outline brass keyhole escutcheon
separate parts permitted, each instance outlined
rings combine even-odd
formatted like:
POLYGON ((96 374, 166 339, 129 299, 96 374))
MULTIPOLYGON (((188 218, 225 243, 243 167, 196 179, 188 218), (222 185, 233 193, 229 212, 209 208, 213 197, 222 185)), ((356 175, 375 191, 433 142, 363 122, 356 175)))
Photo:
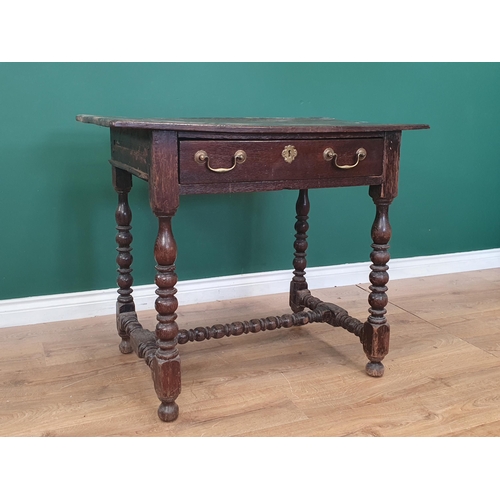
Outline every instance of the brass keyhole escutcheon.
POLYGON ((287 163, 292 163, 297 156, 298 153, 296 149, 293 145, 287 145, 282 152, 282 156, 287 163))

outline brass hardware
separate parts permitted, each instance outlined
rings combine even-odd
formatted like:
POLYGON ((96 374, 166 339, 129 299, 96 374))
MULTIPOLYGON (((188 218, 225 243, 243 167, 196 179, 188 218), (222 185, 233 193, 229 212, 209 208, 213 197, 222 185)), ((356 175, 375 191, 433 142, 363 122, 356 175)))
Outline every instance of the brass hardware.
POLYGON ((360 162, 366 158, 367 154, 366 150, 364 148, 360 148, 356 151, 357 159, 356 163, 352 165, 337 165, 337 155, 332 148, 326 148, 324 151, 323 156, 326 161, 330 161, 335 158, 335 166, 341 169, 348 169, 356 167, 360 162))
POLYGON ((237 164, 241 164, 245 162, 247 158, 245 151, 241 150, 236 151, 234 155, 234 162, 232 168, 212 168, 209 163, 209 157, 205 150, 200 150, 195 153, 194 159, 197 163, 202 164, 206 163, 207 168, 212 171, 221 173, 230 171, 235 168, 237 164))
POLYGON ((296 149, 293 145, 287 145, 282 152, 282 156, 286 162, 291 163, 292 163, 297 156, 298 153, 296 149))

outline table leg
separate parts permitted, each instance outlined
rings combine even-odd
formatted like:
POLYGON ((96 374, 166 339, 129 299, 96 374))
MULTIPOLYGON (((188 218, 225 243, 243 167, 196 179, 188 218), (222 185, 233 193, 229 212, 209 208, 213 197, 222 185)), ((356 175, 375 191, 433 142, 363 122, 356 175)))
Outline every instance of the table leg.
POLYGON ((157 395, 161 402, 158 411, 158 415, 162 421, 173 421, 178 417, 179 409, 175 401, 181 390, 181 374, 180 359, 177 344, 178 326, 176 322, 176 312, 178 304, 175 295, 177 291, 175 287, 177 276, 175 272, 175 262, 177 254, 176 243, 172 231, 171 222, 172 216, 158 216, 159 224, 159 230, 155 245, 154 252, 157 265, 156 283, 157 287, 156 293, 158 296, 155 302, 158 323, 155 330, 157 349, 151 364, 152 374, 157 395))
POLYGON ((388 249, 392 230, 389 222, 388 211, 392 199, 381 197, 378 186, 371 186, 370 194, 376 206, 376 214, 371 233, 373 242, 372 246, 373 250, 370 255, 372 263, 369 278, 371 284, 370 288, 371 292, 368 299, 370 306, 369 311, 370 315, 364 325, 363 343, 364 351, 370 361, 366 366, 367 374, 374 377, 381 377, 385 371, 382 361, 387 354, 389 349, 390 327, 385 316, 388 299, 386 292, 389 276, 387 272, 390 255, 388 249))
POLYGON ((297 296, 297 292, 308 289, 308 285, 305 276, 305 269, 307 264, 306 257, 306 251, 308 246, 307 241, 307 230, 309 229, 308 218, 310 207, 307 189, 300 189, 296 205, 296 219, 295 228, 296 232, 294 246, 295 250, 293 264, 294 267, 293 276, 290 286, 290 306, 293 312, 300 312, 305 308, 299 305, 300 301, 297 296))
POLYGON ((132 347, 130 341, 130 337, 123 327, 120 315, 123 313, 135 312, 135 305, 133 299, 131 287, 133 283, 132 271, 131 266, 133 259, 130 246, 133 239, 131 232, 131 227, 132 213, 128 201, 128 194, 132 187, 132 175, 126 171, 112 167, 113 181, 114 190, 118 193, 118 206, 115 215, 117 234, 116 239, 118 255, 116 259, 118 267, 118 274, 117 283, 119 288, 116 306, 116 320, 118 333, 122 339, 120 343, 119 348, 122 353, 127 354, 132 352, 132 347))

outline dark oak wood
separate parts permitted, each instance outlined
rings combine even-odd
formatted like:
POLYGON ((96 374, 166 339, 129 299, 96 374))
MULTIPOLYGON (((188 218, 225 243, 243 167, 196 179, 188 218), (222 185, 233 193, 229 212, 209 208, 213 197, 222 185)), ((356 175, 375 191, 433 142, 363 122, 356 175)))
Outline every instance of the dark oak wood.
POLYGON ((177 254, 176 243, 172 232, 170 216, 159 216, 159 230, 154 252, 157 265, 156 284, 158 288, 156 292, 158 296, 155 302, 158 322, 155 331, 157 349, 151 367, 156 392, 161 402, 158 412, 159 417, 165 421, 171 421, 177 418, 179 409, 175 401, 181 390, 180 367, 180 360, 177 345, 178 326, 176 322, 176 312, 178 304, 175 295, 176 291, 175 286, 177 279, 175 271, 175 262, 177 254))
POLYGON ((375 377, 382 376, 384 372, 384 368, 381 362, 388 352, 389 344, 390 328, 385 316, 386 312, 385 306, 388 302, 387 289, 386 285, 389 279, 388 271, 388 263, 390 256, 388 251, 392 230, 389 222, 388 211, 392 199, 381 197, 382 188, 380 186, 370 187, 370 193, 376 205, 376 214, 371 233, 373 242, 372 246, 373 250, 370 255, 372 271, 369 275, 371 293, 369 294, 370 314, 365 324, 363 342, 364 350, 370 361, 366 368, 368 374, 375 377))
POLYGON ((426 125, 394 125, 348 122, 326 118, 227 118, 140 119, 79 115, 76 120, 110 128, 113 185, 118 195, 118 207, 116 212, 118 253, 118 294, 116 315, 121 353, 135 352, 151 369, 155 389, 160 402, 158 414, 162 421, 173 421, 178 417, 179 409, 176 400, 181 391, 181 370, 178 344, 240 335, 321 322, 345 329, 359 338, 369 362, 366 367, 367 375, 382 377, 384 370, 382 361, 388 352, 390 329, 386 316, 390 227, 388 209, 398 191, 399 156, 402 131, 430 128, 426 125), (175 266, 177 247, 172 229, 172 220, 178 208, 181 195, 192 194, 271 191, 297 188, 293 273, 290 286, 289 304, 293 313, 284 315, 182 330, 177 325, 176 273, 175 266), (322 301, 311 294, 305 277, 308 222, 310 206, 308 189, 357 185, 366 185, 377 209, 371 231, 372 241, 369 305, 369 316, 364 322, 351 316, 340 306, 322 301), (158 219, 159 228, 155 246, 157 298, 155 302, 157 324, 154 332, 144 329, 138 320, 132 295, 131 212, 127 197, 132 187, 132 175, 148 182, 151 209, 158 219))
POLYGON ((132 213, 128 201, 128 194, 132 187, 132 176, 129 172, 113 167, 112 168, 114 190, 118 193, 118 206, 115 214, 117 234, 116 239, 118 255, 116 261, 118 265, 118 274, 117 283, 119 287, 116 308, 118 334, 122 338, 119 348, 122 353, 132 353, 132 348, 128 332, 122 328, 120 317, 121 314, 135 311, 135 306, 132 295, 132 288, 133 280, 131 267, 133 259, 131 252, 131 245, 133 238, 130 231, 131 227, 132 213))
POLYGON ((261 182, 317 179, 315 180, 360 177, 375 177, 382 176, 384 139, 363 138, 365 139, 353 139, 257 141, 180 141, 180 184, 223 183, 261 182), (245 151, 247 158, 244 163, 225 173, 214 172, 194 160, 195 153, 201 149, 208 153, 211 166, 215 168, 231 168, 234 163, 234 153, 239 150, 245 151), (339 154, 339 164, 354 164, 356 160, 356 151, 363 146, 367 151, 367 158, 356 168, 345 170, 332 167, 332 162, 323 158, 324 150, 331 147, 339 154), (298 153, 296 158, 290 164, 283 160, 282 152, 289 144, 294 146, 298 153))
POLYGON ((349 177, 318 179, 290 180, 245 182, 239 183, 224 183, 179 185, 179 195, 192 194, 209 194, 247 192, 262 192, 266 191, 311 189, 319 188, 357 186, 372 185, 381 184, 383 180, 383 176, 349 177))
POLYGON ((138 175, 146 179, 149 174, 149 167, 151 160, 151 137, 152 133, 151 130, 111 128, 111 143, 112 161, 120 164, 120 168, 126 166, 134 170, 134 174, 138 175))
POLYGON ((296 232, 294 246, 295 250, 293 264, 294 269, 293 276, 290 286, 290 294, 289 301, 291 309, 295 312, 302 311, 304 308, 298 296, 299 291, 308 289, 308 285, 305 276, 305 271, 307 263, 306 258, 306 251, 308 246, 307 239, 307 230, 309 229, 308 218, 310 207, 307 189, 300 189, 296 205, 296 219, 295 228, 296 232))
POLYGON ((230 118, 211 117, 203 118, 171 118, 165 119, 143 118, 107 117, 81 114, 76 117, 77 121, 94 124, 105 127, 129 128, 136 129, 169 130, 207 132, 226 132, 235 133, 239 132, 252 133, 313 133, 332 132, 332 128, 337 132, 395 131, 421 129, 430 128, 424 124, 375 124, 364 122, 356 122, 339 120, 325 117, 309 118, 282 117, 264 118, 260 117, 230 118))

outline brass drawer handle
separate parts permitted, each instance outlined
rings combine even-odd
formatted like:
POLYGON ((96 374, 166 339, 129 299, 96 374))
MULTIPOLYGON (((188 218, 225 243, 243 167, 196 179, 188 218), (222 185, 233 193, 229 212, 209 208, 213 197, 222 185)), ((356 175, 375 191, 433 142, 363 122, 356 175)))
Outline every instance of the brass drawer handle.
POLYGON ((337 165, 337 155, 332 148, 326 148, 324 151, 323 156, 326 161, 330 161, 335 158, 335 166, 341 169, 348 169, 356 167, 360 162, 366 158, 367 154, 366 150, 364 148, 360 148, 356 151, 357 159, 356 163, 352 165, 337 165))
POLYGON ((200 150, 195 153, 194 159, 197 163, 202 164, 206 163, 207 168, 212 171, 221 173, 230 171, 235 168, 237 164, 241 164, 245 162, 247 158, 245 151, 241 150, 236 151, 234 155, 234 162, 232 168, 213 168, 210 166, 208 154, 204 150, 200 150))

